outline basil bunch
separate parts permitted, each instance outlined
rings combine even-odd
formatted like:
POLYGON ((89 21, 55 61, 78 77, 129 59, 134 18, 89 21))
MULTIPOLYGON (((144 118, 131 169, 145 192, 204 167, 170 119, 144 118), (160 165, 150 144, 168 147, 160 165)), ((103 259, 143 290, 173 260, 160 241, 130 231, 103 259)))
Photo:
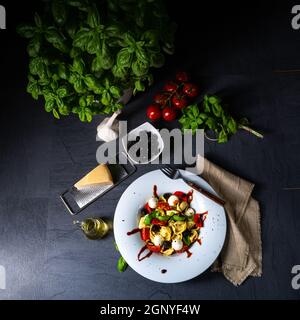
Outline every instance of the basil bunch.
POLYGON ((212 131, 216 136, 216 140, 220 143, 224 143, 228 141, 230 137, 236 133, 240 129, 245 130, 251 133, 260 138, 263 138, 263 135, 249 127, 249 123, 247 119, 243 118, 238 121, 231 116, 223 107, 221 103, 221 99, 215 95, 205 95, 202 105, 193 104, 182 110, 183 114, 179 121, 181 123, 183 131, 189 129, 195 134, 196 129, 203 129, 206 131, 212 131))
POLYGON ((30 58, 27 90, 35 100, 42 96, 45 101, 45 111, 53 113, 55 118, 72 113, 77 114, 81 121, 91 121, 93 116, 97 114, 108 114, 116 111, 124 107, 119 101, 125 89, 132 88, 134 92, 144 91, 147 85, 151 85, 153 80, 151 72, 151 67, 158 68, 164 64, 165 57, 163 53, 172 54, 174 50, 174 25, 170 22, 162 0, 45 0, 45 15, 35 14, 34 25, 20 25, 17 30, 19 34, 29 41, 27 49, 30 58))

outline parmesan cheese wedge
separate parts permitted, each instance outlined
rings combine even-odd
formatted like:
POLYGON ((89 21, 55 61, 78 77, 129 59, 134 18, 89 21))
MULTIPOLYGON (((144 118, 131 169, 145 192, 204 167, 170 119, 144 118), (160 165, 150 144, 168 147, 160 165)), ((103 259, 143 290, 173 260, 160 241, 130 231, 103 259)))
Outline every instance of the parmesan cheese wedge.
POLYGON ((78 190, 81 190, 89 187, 98 186, 104 186, 113 185, 113 181, 111 173, 108 168, 106 164, 101 164, 91 171, 79 181, 74 185, 78 190))

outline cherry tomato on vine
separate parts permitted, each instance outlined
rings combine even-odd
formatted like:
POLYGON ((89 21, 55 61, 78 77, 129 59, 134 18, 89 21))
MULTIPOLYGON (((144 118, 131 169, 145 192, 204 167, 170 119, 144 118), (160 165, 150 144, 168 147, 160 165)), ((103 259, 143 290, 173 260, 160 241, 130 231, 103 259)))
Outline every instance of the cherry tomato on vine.
POLYGON ((180 71, 176 73, 176 80, 179 82, 185 82, 189 81, 190 77, 189 77, 188 73, 181 71, 180 71))
POLYGON ((168 82, 168 84, 167 82, 163 88, 164 91, 169 92, 175 92, 177 90, 178 86, 176 83, 172 82, 168 82))
POLYGON ((181 95, 177 94, 173 96, 172 101, 173 106, 178 109, 182 109, 186 107, 188 103, 187 98, 183 95, 181 95))
POLYGON ((185 83, 184 87, 183 88, 183 92, 189 97, 193 98, 197 96, 198 96, 199 92, 198 86, 196 84, 190 83, 185 83))
POLYGON ((166 102, 168 98, 168 95, 161 93, 159 93, 155 95, 154 98, 154 102, 160 105, 164 105, 166 102))
POLYGON ((162 116, 164 120, 168 121, 172 121, 176 119, 177 113, 175 109, 171 107, 165 107, 162 111, 162 116))
POLYGON ((160 119, 162 114, 161 112, 160 105, 156 104, 152 104, 148 106, 147 111, 147 116, 150 120, 155 121, 160 119))

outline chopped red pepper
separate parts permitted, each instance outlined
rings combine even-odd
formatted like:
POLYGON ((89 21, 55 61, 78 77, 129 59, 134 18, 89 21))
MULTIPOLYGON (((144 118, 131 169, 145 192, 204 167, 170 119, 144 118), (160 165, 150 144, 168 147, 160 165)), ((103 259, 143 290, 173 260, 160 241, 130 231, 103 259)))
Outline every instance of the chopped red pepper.
POLYGON ((166 221, 162 221, 158 219, 155 218, 151 220, 151 224, 156 225, 164 226, 167 225, 168 222, 166 221))
POLYGON ((146 241, 150 239, 150 228, 143 228, 141 231, 141 239, 144 241, 146 241))
POLYGON ((160 246, 156 246, 149 243, 148 242, 147 247, 151 252, 160 252, 161 248, 160 246))

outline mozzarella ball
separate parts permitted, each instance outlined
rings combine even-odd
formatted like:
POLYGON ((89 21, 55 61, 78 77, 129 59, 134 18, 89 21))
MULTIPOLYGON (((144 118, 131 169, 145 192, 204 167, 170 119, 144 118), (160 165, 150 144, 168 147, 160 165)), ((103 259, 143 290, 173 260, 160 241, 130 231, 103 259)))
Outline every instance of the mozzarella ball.
POLYGON ((183 244, 182 240, 178 239, 176 239, 172 241, 172 247, 175 251, 179 251, 183 248, 183 244))
POLYGON ((163 237, 159 235, 155 235, 153 239, 153 244, 156 246, 161 246, 163 243, 163 237))
POLYGON ((170 206, 174 206, 179 202, 179 198, 177 196, 173 195, 171 195, 168 199, 168 203, 170 206))
POLYGON ((156 208, 158 203, 158 199, 155 197, 153 197, 148 200, 148 204, 151 209, 155 209, 156 208))
POLYGON ((191 217, 194 213, 195 215, 195 210, 192 208, 188 208, 185 212, 184 214, 188 217, 191 217))

